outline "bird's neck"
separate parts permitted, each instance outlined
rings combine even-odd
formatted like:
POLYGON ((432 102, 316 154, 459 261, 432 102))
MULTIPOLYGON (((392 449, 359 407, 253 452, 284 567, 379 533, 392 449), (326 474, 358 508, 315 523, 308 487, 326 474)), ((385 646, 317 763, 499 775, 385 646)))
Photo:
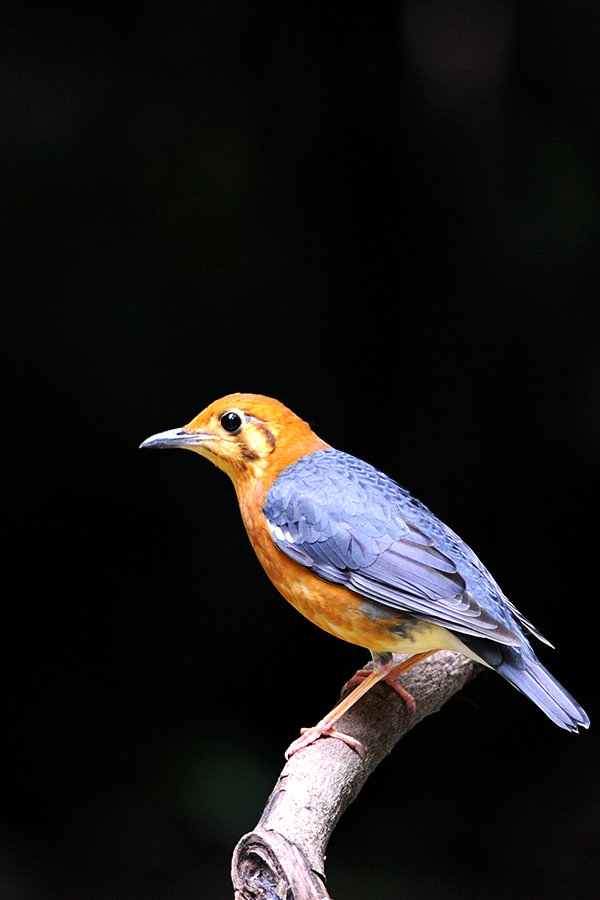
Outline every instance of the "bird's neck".
POLYGON ((280 473, 286 468, 303 457, 324 449, 331 449, 330 445, 310 431, 306 434, 298 434, 293 437, 286 436, 285 440, 278 438, 274 452, 253 460, 246 460, 243 467, 229 473, 234 485, 243 516, 244 508, 249 504, 254 508, 262 509, 266 493, 280 473))

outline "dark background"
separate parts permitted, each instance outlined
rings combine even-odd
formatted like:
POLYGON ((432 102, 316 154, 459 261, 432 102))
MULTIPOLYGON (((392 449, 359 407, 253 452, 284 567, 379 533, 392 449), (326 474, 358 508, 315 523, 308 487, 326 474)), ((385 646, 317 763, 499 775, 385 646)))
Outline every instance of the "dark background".
MULTIPOLYGON (((1 57, 1 218, 5 312, 6 538, 3 675, 3 815, 0 833, 0 894, 14 900, 45 898, 229 898, 229 857, 238 838, 255 824, 290 741, 331 707, 342 684, 368 655, 320 632, 287 606, 269 585, 248 546, 228 479, 190 453, 139 453, 136 446, 149 434, 185 423, 212 399, 237 389, 273 394, 307 419, 326 440, 379 466, 413 491, 473 545, 513 600, 558 647, 539 654, 594 717, 596 700, 597 519, 600 365, 598 294, 599 14, 595 2, 471 2, 424 0, 363 6, 172 2, 103 4, 98 6, 8 4, 1 57)), ((485 674, 408 737, 373 777, 333 834, 328 857, 329 890, 337 898, 588 898, 600 892, 598 744, 594 734, 564 734, 498 677, 485 674)))

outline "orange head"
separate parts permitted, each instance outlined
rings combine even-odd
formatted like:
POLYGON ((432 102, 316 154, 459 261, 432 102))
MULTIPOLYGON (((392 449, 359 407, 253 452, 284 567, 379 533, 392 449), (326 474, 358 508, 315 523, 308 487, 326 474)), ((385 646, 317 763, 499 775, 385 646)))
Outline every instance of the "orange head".
POLYGON ((179 447, 189 449, 207 458, 228 474, 236 486, 247 477, 272 481, 283 468, 304 455, 329 446, 311 431, 310 426, 278 401, 258 394, 234 393, 213 402, 181 429, 175 429, 154 435, 143 442, 141 447, 158 449, 179 447))

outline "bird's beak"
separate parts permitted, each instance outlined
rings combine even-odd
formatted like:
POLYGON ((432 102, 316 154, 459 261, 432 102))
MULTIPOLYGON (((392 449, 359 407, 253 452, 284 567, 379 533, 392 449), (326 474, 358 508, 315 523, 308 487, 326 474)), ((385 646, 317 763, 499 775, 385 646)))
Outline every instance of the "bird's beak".
POLYGON ((140 449, 160 449, 183 448, 196 448, 210 438, 210 435, 197 432, 186 432, 185 430, 176 428, 152 435, 141 443, 140 449))

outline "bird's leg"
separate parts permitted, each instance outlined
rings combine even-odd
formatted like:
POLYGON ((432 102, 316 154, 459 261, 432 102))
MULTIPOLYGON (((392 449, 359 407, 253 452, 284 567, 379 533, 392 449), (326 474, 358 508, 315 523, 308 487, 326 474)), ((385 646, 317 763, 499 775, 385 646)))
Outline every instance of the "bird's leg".
POLYGON ((357 739, 336 730, 334 726, 351 707, 378 682, 383 681, 389 684, 403 697, 414 713, 415 703, 411 695, 396 682, 397 677, 415 665, 435 651, 414 654, 398 665, 394 665, 394 657, 390 654, 382 664, 374 654, 375 669, 371 670, 359 670, 347 685, 352 686, 357 682, 353 690, 345 697, 321 720, 314 727, 301 729, 301 737, 295 740, 286 751, 286 758, 322 737, 333 737, 343 741, 358 752, 361 756, 365 755, 364 747, 357 739))
MULTIPOLYGON (((387 673, 380 679, 395 690, 405 702, 413 716, 416 709, 415 701, 412 695, 399 683, 398 679, 401 675, 420 662, 437 651, 431 650, 412 655, 397 665, 389 669, 384 666, 387 673)), ((342 696, 347 691, 349 691, 364 680, 374 670, 370 669, 364 668, 357 671, 353 677, 346 683, 342 689, 342 696)))
POLYGON ((299 750, 309 745, 321 737, 335 737, 343 741, 358 751, 362 757, 365 752, 361 743, 350 736, 335 730, 333 726, 351 707, 361 697, 373 686, 383 678, 387 673, 373 670, 355 687, 353 691, 335 706, 330 712, 313 727, 301 729, 301 737, 295 740, 288 748, 285 755, 287 759, 299 750))

